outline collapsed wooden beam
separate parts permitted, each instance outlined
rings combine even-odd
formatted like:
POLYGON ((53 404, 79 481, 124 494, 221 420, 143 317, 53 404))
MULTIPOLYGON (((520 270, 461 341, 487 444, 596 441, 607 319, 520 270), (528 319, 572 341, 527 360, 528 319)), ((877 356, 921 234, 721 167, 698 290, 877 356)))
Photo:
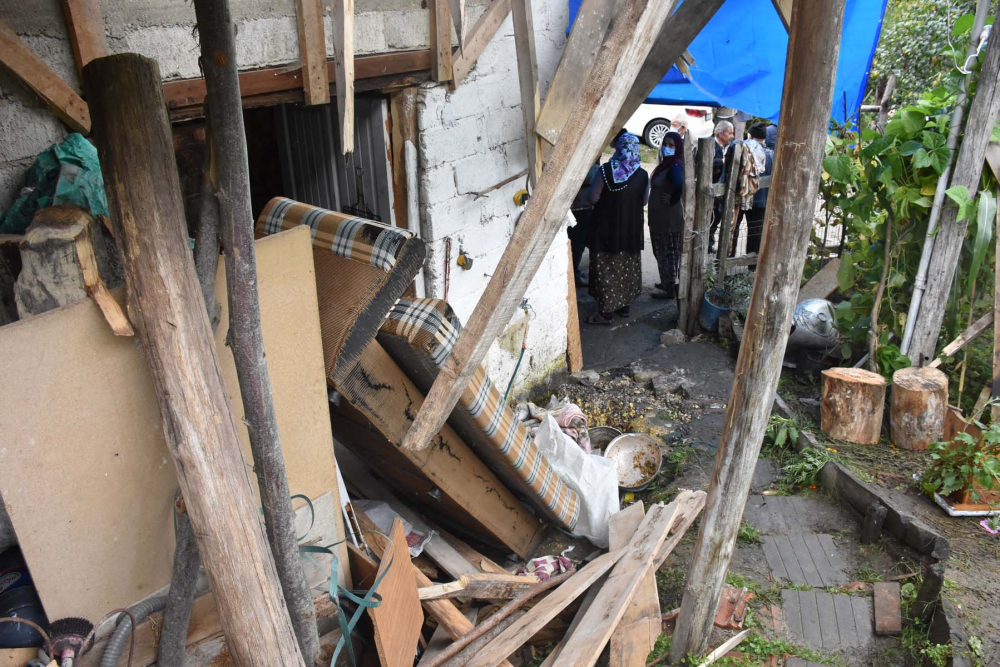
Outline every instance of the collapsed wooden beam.
POLYGON ((326 44, 322 0, 296 0, 295 4, 300 56, 303 72, 303 85, 306 105, 325 104, 329 103, 329 83, 326 67, 326 44))
POLYGON ((345 155, 354 151, 354 91, 355 72, 354 49, 354 0, 332 0, 333 10, 333 27, 334 61, 336 69, 335 79, 340 137, 342 151, 345 155))
POLYGON ((685 585, 682 604, 668 659, 676 665, 689 653, 702 654, 707 645, 757 460, 772 407, 811 234, 838 59, 845 0, 794 4, 787 55, 773 183, 766 213, 763 242, 749 309, 750 316, 739 354, 732 393, 708 491, 707 504, 685 585))
POLYGON ((95 133, 116 240, 123 259, 129 310, 149 368, 163 417, 164 434, 176 466, 177 476, 195 531, 232 655, 238 665, 303 665, 250 484, 210 325, 187 243, 183 201, 174 156, 173 142, 156 61, 134 54, 119 54, 94 60, 84 69, 84 86, 94 106, 95 133))
POLYGON ((7 24, 0 20, 0 64, 30 89, 68 126, 74 131, 86 134, 90 133, 91 121, 88 106, 72 88, 67 84, 36 54, 29 48, 7 24))
POLYGON ((531 0, 511 0, 519 84, 528 160, 529 179, 533 188, 536 184, 538 176, 541 171, 541 157, 535 128, 539 105, 539 87, 531 0))
POLYGON ((106 35, 103 13, 100 0, 63 0, 62 4, 70 40, 78 73, 82 77, 83 67, 93 59, 105 56, 110 53, 106 35))
POLYGON ((492 0, 486 9, 471 29, 465 42, 460 49, 455 52, 454 56, 451 88, 453 89, 463 81, 511 11, 511 0, 492 0))
POLYGON ((451 12, 449 0, 428 0, 427 4, 429 9, 430 19, 430 48, 432 61, 431 70, 431 76, 434 81, 443 82, 451 80, 453 76, 453 59, 451 35, 451 12))
POLYGON ((508 245, 485 291, 452 352, 441 369, 421 409, 400 446, 423 450, 443 425, 495 339, 508 324, 564 221, 571 202, 591 165, 593 157, 599 153, 612 122, 650 49, 674 5, 674 0, 627 0, 600 53, 591 76, 580 92, 576 106, 565 127, 568 133, 557 145, 532 197, 526 205, 508 245))

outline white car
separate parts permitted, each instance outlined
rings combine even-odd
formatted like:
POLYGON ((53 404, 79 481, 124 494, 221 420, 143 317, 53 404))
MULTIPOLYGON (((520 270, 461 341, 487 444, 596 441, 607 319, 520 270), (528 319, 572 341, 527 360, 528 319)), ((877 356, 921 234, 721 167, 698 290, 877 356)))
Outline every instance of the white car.
POLYGON ((712 107, 690 107, 654 104, 642 104, 625 125, 626 130, 639 137, 642 142, 651 147, 657 148, 661 145, 663 138, 671 129, 672 121, 681 119, 687 122, 689 136, 699 138, 711 136, 714 124, 712 107))

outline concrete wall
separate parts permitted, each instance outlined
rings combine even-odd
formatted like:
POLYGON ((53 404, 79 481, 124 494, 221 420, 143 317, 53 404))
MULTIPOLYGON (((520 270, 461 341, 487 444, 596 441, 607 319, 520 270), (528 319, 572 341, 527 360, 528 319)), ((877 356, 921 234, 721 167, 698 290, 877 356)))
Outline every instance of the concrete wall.
MULTIPOLYGON (((448 298, 464 322, 468 319, 506 245, 519 212, 511 198, 524 182, 511 183, 478 200, 469 193, 486 189, 527 167, 512 25, 509 17, 464 83, 453 94, 443 85, 424 85, 419 92, 418 109, 421 226, 430 251, 426 269, 428 296, 445 296, 444 239, 452 238, 451 273, 448 298), (475 260, 472 270, 466 272, 454 263, 462 248, 475 260)), ((198 45, 191 0, 102 0, 111 51, 137 52, 157 59, 164 79, 199 76, 198 45)), ((64 137, 67 129, 9 74, 0 72, 0 210, 14 201, 22 175, 38 153, 64 137)), ((518 386, 539 379, 564 361, 566 342, 567 237, 561 231, 526 296, 534 312, 529 329, 528 348, 518 374, 518 386)), ((287 64, 299 59, 293 0, 230 0, 237 25, 237 46, 240 68, 248 69, 287 64)), ((354 38, 358 54, 428 48, 428 15, 420 0, 357 0, 354 38)), ((59 0, 0 0, 0 16, 52 69, 79 92, 80 88, 59 0)), ((551 78, 564 45, 567 8, 565 0, 535 0, 534 5, 537 56, 543 93, 551 78)), ((519 313, 505 337, 490 352, 488 363, 497 384, 506 385, 519 355, 523 314, 519 313)), ((467 12, 470 27, 484 10, 485 0, 470 0, 467 12)))
MULTIPOLYGON (((528 168, 512 24, 509 16, 466 80, 452 93, 444 86, 424 85, 418 97, 421 229, 429 250, 425 272, 428 294, 437 297, 445 296, 445 240, 451 239, 449 302, 463 322, 469 319, 507 244, 521 209, 513 203, 513 194, 526 186, 523 177, 480 198, 474 195, 528 168), (474 259, 472 270, 465 271, 454 262, 462 249, 474 259)), ((565 231, 560 232, 525 296, 532 311, 525 355, 514 388, 530 386, 566 361, 568 240, 565 231)), ((565 41, 567 7, 564 0, 547 0, 533 3, 537 58, 543 95, 554 72, 565 41)), ((487 361, 492 379, 504 389, 519 357, 525 316, 520 309, 499 341, 491 348, 487 361)))

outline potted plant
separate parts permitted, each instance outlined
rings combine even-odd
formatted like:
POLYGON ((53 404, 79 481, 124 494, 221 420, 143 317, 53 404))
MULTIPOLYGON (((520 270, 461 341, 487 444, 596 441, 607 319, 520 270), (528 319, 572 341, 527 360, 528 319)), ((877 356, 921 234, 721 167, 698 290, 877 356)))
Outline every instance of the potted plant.
POLYGON ((921 489, 930 496, 936 493, 956 504, 983 504, 992 505, 1000 501, 1000 422, 992 424, 988 429, 976 420, 970 420, 983 431, 977 436, 964 431, 956 434, 952 440, 932 444, 929 448, 932 463, 921 479, 921 489))

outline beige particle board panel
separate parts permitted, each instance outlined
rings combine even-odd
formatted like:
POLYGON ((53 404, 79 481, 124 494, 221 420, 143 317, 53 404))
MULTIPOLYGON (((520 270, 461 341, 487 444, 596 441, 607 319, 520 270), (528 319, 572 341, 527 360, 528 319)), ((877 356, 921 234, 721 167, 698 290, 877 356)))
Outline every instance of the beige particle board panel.
MULTIPOLYGON (((173 552, 172 500, 177 487, 174 464, 163 437, 162 420, 144 358, 136 338, 114 336, 96 305, 85 300, 0 328, 0 348, 4 357, 0 395, 0 490, 49 618, 80 615, 95 622, 110 610, 136 602, 169 584, 173 552)), ((302 493, 314 498, 338 491, 328 410, 309 229, 303 227, 257 241, 257 251, 263 335, 292 493, 302 493)), ((231 354, 222 342, 227 323, 225 298, 218 336, 220 362, 234 401, 252 486, 256 489, 231 354)), ((343 536, 342 516, 336 511, 337 532, 343 536)))

